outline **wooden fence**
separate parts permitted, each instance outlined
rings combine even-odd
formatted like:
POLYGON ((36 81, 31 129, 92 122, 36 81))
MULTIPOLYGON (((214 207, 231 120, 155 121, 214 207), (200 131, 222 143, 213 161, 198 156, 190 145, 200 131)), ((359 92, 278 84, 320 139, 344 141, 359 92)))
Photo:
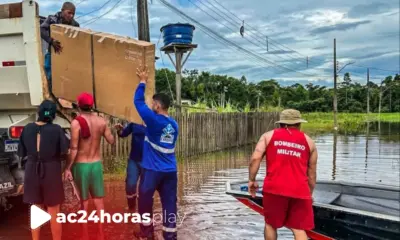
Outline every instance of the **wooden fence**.
MULTIPOLYGON (((187 157, 241 146, 249 144, 255 143, 264 132, 273 129, 275 121, 279 118, 279 113, 259 113, 253 112, 251 113, 186 113, 179 115, 172 115, 179 125, 179 134, 176 149, 176 153, 178 157, 187 157)), ((126 159, 129 155, 131 136, 127 138, 116 138, 116 145, 103 144, 102 153, 104 161, 113 161, 113 159, 126 159)), ((110 124, 114 125, 118 119, 110 119, 110 124)))

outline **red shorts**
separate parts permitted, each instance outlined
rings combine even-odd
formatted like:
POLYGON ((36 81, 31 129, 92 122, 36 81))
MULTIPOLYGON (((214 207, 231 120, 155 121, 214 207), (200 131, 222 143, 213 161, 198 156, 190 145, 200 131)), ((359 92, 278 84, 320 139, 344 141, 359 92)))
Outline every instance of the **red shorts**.
POLYGON ((267 193, 263 193, 263 205, 265 221, 268 224, 277 229, 277 228, 286 227, 291 229, 306 230, 312 230, 314 227, 314 216, 312 204, 312 199, 298 199, 277 195, 267 193))

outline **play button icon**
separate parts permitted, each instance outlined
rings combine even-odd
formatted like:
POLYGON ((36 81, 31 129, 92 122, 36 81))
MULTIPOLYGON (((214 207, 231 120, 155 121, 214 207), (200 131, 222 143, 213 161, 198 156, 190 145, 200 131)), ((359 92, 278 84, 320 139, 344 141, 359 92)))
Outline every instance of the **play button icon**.
POLYGON ((50 220, 52 216, 38 207, 34 205, 32 205, 31 208, 30 219, 30 223, 31 229, 35 229, 39 227, 50 220))

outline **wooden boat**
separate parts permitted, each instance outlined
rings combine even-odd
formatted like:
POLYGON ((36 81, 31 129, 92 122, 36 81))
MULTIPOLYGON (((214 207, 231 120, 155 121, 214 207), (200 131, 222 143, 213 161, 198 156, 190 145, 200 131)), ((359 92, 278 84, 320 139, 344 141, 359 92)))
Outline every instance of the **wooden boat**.
MULTIPOLYGON (((311 231, 307 232, 309 238, 317 240, 340 239, 350 239, 354 240, 361 239, 377 239, 381 240, 400 239, 400 188, 396 187, 380 186, 364 184, 359 184, 336 181, 318 181, 313 194, 314 201, 313 205, 315 221, 315 228, 311 231)), ((248 180, 227 182, 226 193, 231 195, 244 204, 254 210, 263 215, 262 194, 262 187, 263 179, 256 179, 260 187, 256 194, 256 198, 252 198, 248 192, 248 180)))

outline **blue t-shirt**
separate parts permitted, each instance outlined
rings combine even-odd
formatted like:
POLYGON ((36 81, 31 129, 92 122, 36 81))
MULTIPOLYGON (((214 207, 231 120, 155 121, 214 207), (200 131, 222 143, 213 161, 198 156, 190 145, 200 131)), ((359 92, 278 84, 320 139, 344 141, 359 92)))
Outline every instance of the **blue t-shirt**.
POLYGON ((175 147, 178 135, 178 125, 173 118, 158 114, 153 111, 146 105, 144 93, 145 93, 145 83, 140 83, 135 93, 134 102, 136 109, 146 125, 145 136, 143 147, 143 152, 142 167, 150 170, 164 172, 172 172, 177 171, 177 166, 175 152, 175 147))
POLYGON ((132 134, 131 149, 129 158, 132 160, 140 162, 141 160, 142 162, 143 146, 145 135, 145 127, 141 125, 133 123, 130 123, 125 127, 124 128, 119 136, 123 138, 124 138, 132 134))

